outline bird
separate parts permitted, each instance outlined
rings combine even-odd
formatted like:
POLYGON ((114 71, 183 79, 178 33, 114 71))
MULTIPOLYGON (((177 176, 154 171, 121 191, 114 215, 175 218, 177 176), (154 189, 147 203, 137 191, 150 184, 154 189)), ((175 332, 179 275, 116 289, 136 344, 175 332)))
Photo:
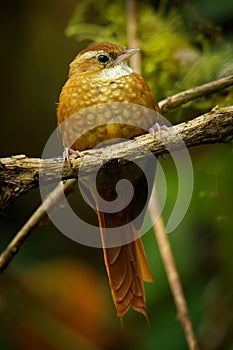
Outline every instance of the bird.
MULTIPOLYGON (((71 153, 91 149, 106 141, 118 139, 129 139, 147 132, 157 121, 154 116, 160 112, 158 104, 151 90, 142 76, 132 70, 127 63, 130 57, 139 52, 138 48, 127 48, 123 45, 106 42, 92 44, 80 52, 71 63, 68 78, 60 93, 57 111, 57 120, 63 140, 64 147, 71 153), (143 107, 149 111, 147 118, 138 112, 143 107), (99 113, 95 116, 88 112, 94 105, 99 113), (73 123, 67 123, 74 114, 76 117, 73 123), (74 137, 74 132, 78 132, 78 136, 74 137)), ((143 169, 148 165, 148 161, 144 161, 142 168, 136 167, 130 162, 124 167, 113 167, 101 169, 97 186, 98 191, 103 198, 110 202, 116 199, 116 192, 115 187, 120 178, 128 178, 134 185, 134 195, 129 205, 115 213, 106 213, 99 209, 98 200, 92 190, 92 184, 86 186, 89 200, 94 203, 103 244, 103 255, 111 292, 117 315, 122 320, 127 312, 131 308, 142 314, 148 319, 144 286, 144 281, 149 282, 154 281, 139 233, 143 220, 146 200, 142 200, 146 194, 152 192, 143 179, 143 169), (119 234, 133 236, 132 241, 122 245, 108 247, 105 243, 109 228, 115 228, 119 234)), ((151 169, 153 175, 155 169, 151 169)))

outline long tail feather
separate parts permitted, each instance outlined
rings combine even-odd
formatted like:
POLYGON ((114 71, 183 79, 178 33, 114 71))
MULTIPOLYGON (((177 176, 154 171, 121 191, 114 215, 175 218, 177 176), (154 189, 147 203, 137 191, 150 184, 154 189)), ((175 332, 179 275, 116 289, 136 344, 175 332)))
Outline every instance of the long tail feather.
MULTIPOLYGON (((152 282, 154 280, 149 267, 142 242, 140 238, 139 238, 132 242, 118 247, 109 248, 103 247, 104 255, 104 259, 112 295, 118 316, 122 319, 126 312, 131 308, 143 314, 147 319, 146 302, 143 281, 152 282)), ((104 226, 105 221, 104 214, 98 212, 98 217, 101 231, 103 234, 103 229, 108 230, 104 226)), ((132 224, 128 224, 127 228, 134 237, 139 237, 138 233, 132 224)), ((102 233, 102 240, 104 240, 104 236, 102 233)), ((103 246, 105 246, 105 242, 103 242, 103 246)))

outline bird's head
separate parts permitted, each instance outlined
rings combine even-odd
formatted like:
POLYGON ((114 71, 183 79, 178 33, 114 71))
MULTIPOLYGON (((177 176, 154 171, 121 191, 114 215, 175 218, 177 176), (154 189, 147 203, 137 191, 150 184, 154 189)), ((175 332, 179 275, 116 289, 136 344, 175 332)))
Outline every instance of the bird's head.
POLYGON ((74 74, 95 74, 99 75, 103 78, 105 77, 107 78, 113 76, 117 77, 118 76, 126 75, 132 73, 132 69, 127 65, 127 61, 131 56, 141 50, 137 48, 127 49, 121 45, 110 43, 104 42, 102 43, 94 44, 85 49, 78 54, 70 66, 70 76, 74 74))

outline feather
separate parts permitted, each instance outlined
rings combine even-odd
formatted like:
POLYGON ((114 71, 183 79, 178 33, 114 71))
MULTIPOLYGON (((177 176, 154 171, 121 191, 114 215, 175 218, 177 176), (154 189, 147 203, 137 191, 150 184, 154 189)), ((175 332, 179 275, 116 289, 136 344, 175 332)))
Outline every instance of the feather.
MULTIPOLYGON (((97 212, 98 216, 101 235, 103 242, 104 260, 108 276, 112 296, 118 316, 122 319, 126 312, 131 308, 143 314, 147 319, 146 302, 143 281, 153 282, 154 280, 149 267, 141 239, 139 238, 139 234, 131 223, 124 226, 124 230, 129 230, 128 234, 138 239, 127 244, 118 247, 106 248, 105 239, 108 229, 104 227, 106 222, 105 218, 108 214, 97 212)), ((119 226, 119 233, 122 234, 122 230, 119 226)), ((116 217, 116 225, 120 220, 116 217)))

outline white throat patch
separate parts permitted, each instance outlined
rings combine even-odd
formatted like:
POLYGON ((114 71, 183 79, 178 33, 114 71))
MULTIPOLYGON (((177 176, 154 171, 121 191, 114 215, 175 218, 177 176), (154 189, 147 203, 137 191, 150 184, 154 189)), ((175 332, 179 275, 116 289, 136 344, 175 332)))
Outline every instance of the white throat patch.
POLYGON ((127 64, 126 62, 122 62, 112 67, 104 69, 99 73, 99 77, 105 80, 114 79, 121 78, 119 77, 130 75, 133 71, 127 64))

